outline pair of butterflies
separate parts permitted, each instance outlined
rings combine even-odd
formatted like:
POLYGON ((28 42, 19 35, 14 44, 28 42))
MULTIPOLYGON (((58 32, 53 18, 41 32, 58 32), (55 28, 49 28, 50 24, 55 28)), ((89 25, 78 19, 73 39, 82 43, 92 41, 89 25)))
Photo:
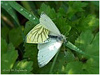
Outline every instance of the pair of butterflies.
POLYGON ((59 50, 62 44, 65 40, 65 36, 61 34, 59 30, 53 22, 47 15, 43 13, 42 15, 41 13, 40 19, 40 23, 38 24, 27 34, 26 39, 26 43, 34 43, 38 44, 38 50, 39 48, 38 55, 38 59, 37 57, 38 61, 39 67, 42 67, 46 65, 55 55, 59 50))

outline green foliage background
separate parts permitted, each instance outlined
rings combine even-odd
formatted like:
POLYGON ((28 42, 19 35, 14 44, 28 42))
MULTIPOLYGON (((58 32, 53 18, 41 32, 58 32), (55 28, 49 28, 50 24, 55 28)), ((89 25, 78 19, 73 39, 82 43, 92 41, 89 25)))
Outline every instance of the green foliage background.
POLYGON ((41 12, 45 12, 53 21, 61 32, 63 34, 67 37, 67 40, 71 42, 87 54, 91 55, 91 57, 86 56, 78 53, 66 47, 65 49, 64 44, 61 48, 58 56, 53 69, 51 73, 56 74, 98 74, 99 72, 99 1, 62 1, 56 2, 58 1, 50 2, 52 1, 46 2, 48 1, 40 2, 33 1, 28 2, 26 1, 14 2, 6 1, 2 1, 1 4, 1 51, 1 73, 4 74, 46 74, 50 73, 51 66, 54 61, 53 59, 45 66, 42 68, 40 68, 38 67, 37 56, 38 51, 37 46, 36 44, 29 44, 25 43, 25 37, 28 32, 37 24, 39 23, 39 17, 41 13, 41 12), (94 56, 96 57, 92 57, 92 55, 94 56))

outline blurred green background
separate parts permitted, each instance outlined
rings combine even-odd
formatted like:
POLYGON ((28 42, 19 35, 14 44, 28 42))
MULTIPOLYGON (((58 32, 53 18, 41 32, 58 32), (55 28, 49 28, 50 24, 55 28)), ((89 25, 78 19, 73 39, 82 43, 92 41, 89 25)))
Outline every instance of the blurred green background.
POLYGON ((1 73, 4 74, 46 74, 50 73, 52 63, 54 62, 53 59, 48 63, 45 67, 41 68, 38 67, 37 58, 38 49, 36 44, 29 44, 25 43, 25 37, 28 32, 37 24, 39 23, 39 19, 41 12, 43 12, 47 14, 53 21, 61 32, 63 34, 67 33, 66 34, 67 40, 71 42, 85 52, 86 53, 94 56, 96 57, 88 57, 84 55, 78 53, 66 47, 65 49, 64 45, 61 47, 60 52, 55 63, 54 68, 53 68, 51 73, 56 74, 98 74, 99 72, 99 1, 52 1, 16 1, 18 2, 10 1, 1 1, 1 73))

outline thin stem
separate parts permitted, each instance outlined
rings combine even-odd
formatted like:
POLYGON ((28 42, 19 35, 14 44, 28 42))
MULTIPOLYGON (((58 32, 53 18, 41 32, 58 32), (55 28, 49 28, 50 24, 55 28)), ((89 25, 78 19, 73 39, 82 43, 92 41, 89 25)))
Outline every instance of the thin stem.
POLYGON ((51 74, 53 70, 55 64, 59 53, 59 50, 54 58, 54 60, 50 69, 50 72, 49 73, 51 74))

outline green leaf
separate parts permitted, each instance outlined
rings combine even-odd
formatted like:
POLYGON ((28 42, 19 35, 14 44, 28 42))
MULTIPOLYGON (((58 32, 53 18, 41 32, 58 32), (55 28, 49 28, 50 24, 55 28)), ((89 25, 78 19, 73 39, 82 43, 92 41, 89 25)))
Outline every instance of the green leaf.
POLYGON ((75 1, 70 1, 67 3, 69 8, 68 7, 67 16, 70 20, 76 13, 84 11, 83 7, 86 7, 87 5, 88 4, 80 1, 73 2, 75 1))
POLYGON ((10 43, 7 48, 7 52, 6 53, 2 53, 1 62, 2 63, 1 68, 1 73, 4 74, 8 74, 12 68, 18 56, 18 54, 16 50, 15 52, 14 46, 10 43))
POLYGON ((99 58, 97 59, 90 58, 86 63, 85 65, 87 70, 89 74, 99 74, 99 58))
POLYGON ((71 43, 75 43, 75 41, 79 35, 76 30, 77 29, 72 28, 71 29, 68 36, 67 40, 71 42, 71 43))
POLYGON ((21 33, 20 28, 12 28, 14 29, 10 30, 9 35, 9 40, 12 44, 13 43, 14 46, 17 47, 23 42, 23 38, 21 33))
POLYGON ((84 31, 86 32, 82 32, 75 42, 75 45, 84 51, 86 51, 86 47, 92 42, 93 36, 92 32, 90 31, 84 31), (88 35, 89 38, 87 38, 88 35))
POLYGON ((58 16, 59 18, 63 16, 66 16, 66 12, 61 6, 58 10, 57 14, 57 18, 58 16))
POLYGON ((1 28, 1 37, 7 41, 8 41, 9 28, 5 26, 1 28))
POLYGON ((11 71, 12 74, 31 74, 33 72, 31 72, 33 68, 32 69, 33 62, 31 61, 24 60, 16 62, 12 70, 11 71))
POLYGON ((73 61, 75 62, 68 63, 66 67, 66 73, 71 74, 84 74, 88 72, 84 69, 84 66, 82 62, 78 61, 73 61))
POLYGON ((37 46, 33 44, 27 44, 29 43, 25 44, 25 51, 24 58, 27 58, 32 61, 32 60, 37 59, 37 46))
POLYGON ((55 8, 49 8, 51 7, 43 3, 38 11, 39 11, 39 13, 40 15, 42 11, 43 12, 48 15, 51 19, 55 19, 56 17, 56 13, 54 9, 55 8))
POLYGON ((99 33, 97 33, 93 38, 93 35, 91 31, 87 30, 88 31, 83 32, 78 38, 75 42, 75 45, 85 52, 88 56, 89 54, 89 57, 85 56, 86 55, 76 54, 79 56, 80 60, 84 62, 85 64, 85 67, 88 72, 86 73, 95 73, 93 74, 98 73, 99 73, 99 33), (85 62, 84 61, 85 58, 85 62))
MULTIPOLYGON (((93 56, 97 56, 99 55, 98 52, 99 51, 99 42, 98 41, 99 39, 98 39, 99 36, 98 36, 98 34, 95 36, 95 38, 93 38, 93 35, 91 31, 88 30, 82 33, 81 33, 81 35, 77 38, 77 40, 75 41, 75 44, 77 47, 84 51, 85 53, 93 56), (87 36, 89 36, 87 37, 87 36), (88 37, 90 37, 88 38, 88 37)), ((84 55, 81 55, 82 58, 84 55)))
POLYGON ((85 52, 91 55, 98 56, 99 56, 99 33, 97 33, 93 39, 91 43, 92 44, 89 44, 85 52))
POLYGON ((66 73, 71 74, 98 74, 99 72, 99 62, 98 64, 99 60, 96 60, 92 58, 90 58, 90 59, 85 62, 87 63, 83 63, 79 61, 76 61, 68 63, 66 67, 66 73))
POLYGON ((96 19, 96 16, 91 14, 85 17, 82 17, 79 22, 80 23, 76 25, 79 31, 84 31, 88 29, 89 30, 95 30, 98 26, 99 28, 99 21, 97 17, 96 19))
POLYGON ((39 70, 37 70, 38 68, 37 55, 37 46, 33 44, 25 44, 25 52, 23 58, 34 62, 33 65, 34 65, 33 68, 33 73, 35 73, 39 70))
MULTIPOLYGON (((75 60, 75 56, 68 48, 66 53, 66 51, 64 52, 65 54, 64 58, 65 57, 67 58, 64 60, 67 60, 67 63, 71 62, 75 60)), ((59 61, 60 61, 60 60, 59 59, 59 61)))
POLYGON ((1 55, 7 51, 7 45, 6 41, 2 38, 1 39, 1 55))
POLYGON ((35 25, 31 22, 29 21, 27 21, 25 25, 24 33, 25 35, 33 28, 34 28, 35 25))
POLYGON ((67 23, 66 22, 66 18, 61 17, 56 19, 56 23, 55 23, 58 28, 63 35, 67 36, 70 30, 71 30, 71 26, 67 23), (62 27, 62 25, 63 25, 63 26, 62 27))

